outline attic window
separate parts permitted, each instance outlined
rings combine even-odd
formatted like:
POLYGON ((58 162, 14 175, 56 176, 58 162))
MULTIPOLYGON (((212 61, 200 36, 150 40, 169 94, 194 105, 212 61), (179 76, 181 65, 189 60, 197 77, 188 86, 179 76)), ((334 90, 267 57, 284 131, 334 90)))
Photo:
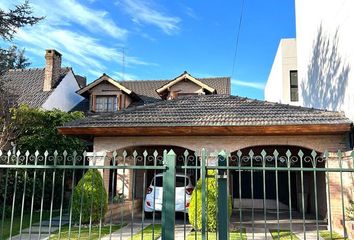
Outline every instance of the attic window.
POLYGON ((96 112, 110 112, 117 111, 117 97, 115 96, 96 96, 95 109, 96 112))

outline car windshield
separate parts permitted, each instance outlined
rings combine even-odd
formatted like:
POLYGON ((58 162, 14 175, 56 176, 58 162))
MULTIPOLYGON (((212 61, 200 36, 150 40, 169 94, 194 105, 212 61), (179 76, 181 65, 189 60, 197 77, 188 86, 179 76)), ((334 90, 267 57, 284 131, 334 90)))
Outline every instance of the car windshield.
MULTIPOLYGON (((185 177, 181 176, 177 176, 176 179, 176 187, 183 187, 188 185, 189 183, 189 179, 185 177)), ((162 187, 163 185, 163 177, 161 176, 156 176, 155 179, 155 183, 153 178, 153 181, 152 179, 151 185, 153 186, 155 185, 157 187, 162 187)))

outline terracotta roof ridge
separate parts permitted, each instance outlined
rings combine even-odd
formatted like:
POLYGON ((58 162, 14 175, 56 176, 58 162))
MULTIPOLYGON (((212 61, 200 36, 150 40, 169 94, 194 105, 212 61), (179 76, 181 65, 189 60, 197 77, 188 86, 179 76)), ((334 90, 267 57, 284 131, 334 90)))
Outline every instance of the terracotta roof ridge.
POLYGON ((143 79, 141 80, 114 80, 121 83, 130 82, 135 82, 133 83, 138 82, 155 82, 162 81, 160 82, 165 81, 171 81, 167 79, 163 80, 164 79, 157 79, 155 80, 151 79, 149 80, 143 79))
POLYGON ((194 77, 197 79, 229 79, 232 77, 228 76, 219 76, 217 77, 215 76, 211 77, 194 77))
POLYGON ((18 72, 29 71, 33 71, 44 70, 44 68, 27 68, 25 69, 10 69, 7 71, 12 72, 18 72))
MULTIPOLYGON (((17 69, 10 69, 7 71, 12 72, 16 72, 31 71, 38 71, 45 70, 45 68, 41 67, 43 68, 36 67, 38 68, 33 68, 17 69)), ((71 67, 61 67, 62 70, 70 70, 73 68, 71 67)))
MULTIPOLYGON (((137 80, 139 79, 136 79, 132 80, 115 80, 118 82, 147 82, 156 81, 154 82, 163 81, 171 81, 171 79, 145 79, 137 80)), ((226 76, 222 76, 218 77, 197 77, 195 78, 199 80, 208 79, 229 79, 232 77, 226 76)))

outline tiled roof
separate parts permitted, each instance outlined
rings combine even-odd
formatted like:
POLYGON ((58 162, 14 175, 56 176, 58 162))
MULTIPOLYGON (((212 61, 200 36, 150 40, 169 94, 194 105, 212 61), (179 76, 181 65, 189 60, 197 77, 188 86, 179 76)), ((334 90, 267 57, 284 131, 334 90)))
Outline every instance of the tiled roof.
MULTIPOLYGON (((12 94, 16 96, 18 104, 26 104, 34 108, 41 107, 53 91, 43 91, 44 74, 45 72, 44 68, 31 68, 33 69, 10 70, 4 74, 3 79, 6 87, 12 94)), ((57 82, 57 86, 62 79, 67 73, 71 68, 61 68, 61 72, 59 80, 57 82)))
POLYGON ((87 79, 85 79, 87 78, 80 75, 75 75, 75 77, 77 81, 80 88, 82 88, 86 86, 87 79))
MULTIPOLYGON (((135 80, 133 81, 119 81, 117 82, 136 93, 145 103, 155 102, 161 100, 161 97, 157 94, 156 89, 157 89, 171 81, 172 80, 135 80)), ((217 90, 217 94, 230 94, 230 77, 218 77, 216 78, 195 78, 211 87, 217 90)))
POLYGON ((281 125, 320 124, 348 124, 352 123, 342 113, 287 105, 227 95, 200 95, 196 96, 181 97, 174 100, 167 100, 127 109, 113 113, 105 113, 90 115, 83 119, 68 123, 65 127, 147 127, 200 126, 258 126, 281 125))

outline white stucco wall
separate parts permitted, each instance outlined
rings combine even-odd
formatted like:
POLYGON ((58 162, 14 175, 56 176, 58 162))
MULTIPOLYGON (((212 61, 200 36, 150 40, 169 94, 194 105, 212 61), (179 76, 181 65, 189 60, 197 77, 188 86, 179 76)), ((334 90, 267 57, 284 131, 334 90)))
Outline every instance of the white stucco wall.
POLYGON ((352 68, 354 67, 354 33, 353 29, 354 23, 354 0, 296 0, 296 24, 298 68, 300 99, 302 105, 312 107, 333 110, 344 111, 349 118, 354 120, 354 73, 352 68))
POLYGON ((298 105, 298 102, 290 102, 290 70, 297 70, 296 45, 296 39, 281 39, 278 48, 272 67, 271 71, 268 78, 265 89, 265 100, 267 101, 283 103, 287 104, 298 105))
POLYGON ((41 107, 47 110, 48 110, 56 108, 64 111, 68 111, 70 110, 81 101, 85 99, 76 93, 76 92, 79 88, 79 86, 76 80, 72 71, 70 70, 60 83, 51 94, 46 101, 41 107))

